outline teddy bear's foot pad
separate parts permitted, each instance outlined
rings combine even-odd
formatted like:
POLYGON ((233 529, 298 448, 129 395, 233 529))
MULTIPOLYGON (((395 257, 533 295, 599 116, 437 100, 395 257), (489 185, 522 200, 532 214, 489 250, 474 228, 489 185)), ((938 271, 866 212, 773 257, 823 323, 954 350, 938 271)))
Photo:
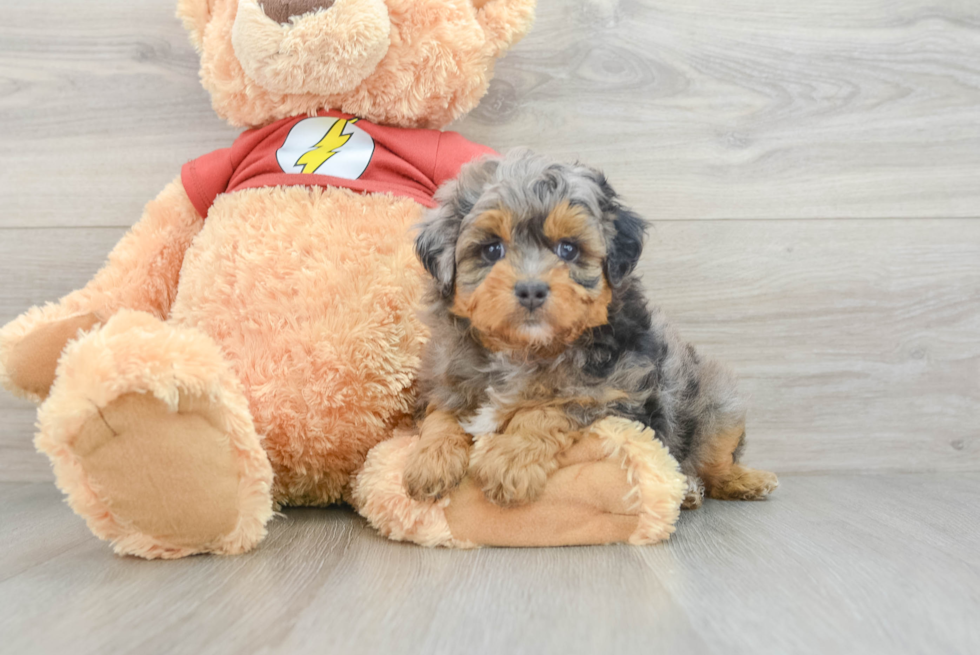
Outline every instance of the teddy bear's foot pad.
POLYGON ((32 331, 11 347, 5 363, 10 384, 16 389, 39 401, 46 398, 54 380, 57 363, 66 344, 80 332, 89 330, 100 322, 95 314, 88 313, 41 325, 32 331))
POLYGON ((51 459, 59 488, 66 493, 69 505, 84 518, 95 535, 112 543, 116 553, 152 558, 175 558, 197 553, 237 554, 253 548, 266 534, 265 525, 273 515, 271 489, 274 474, 255 429, 241 385, 228 366, 217 344, 204 332, 166 323, 147 313, 121 310, 103 324, 70 343, 61 357, 52 391, 39 410, 35 445, 51 459))
POLYGON ((149 394, 131 393, 119 397, 82 425, 74 446, 77 459, 87 475, 91 486, 104 500, 118 523, 153 539, 176 547, 197 549, 219 540, 234 529, 238 518, 237 496, 239 481, 237 466, 229 441, 218 425, 220 419, 204 400, 181 394, 177 412, 172 412, 165 403, 149 394))

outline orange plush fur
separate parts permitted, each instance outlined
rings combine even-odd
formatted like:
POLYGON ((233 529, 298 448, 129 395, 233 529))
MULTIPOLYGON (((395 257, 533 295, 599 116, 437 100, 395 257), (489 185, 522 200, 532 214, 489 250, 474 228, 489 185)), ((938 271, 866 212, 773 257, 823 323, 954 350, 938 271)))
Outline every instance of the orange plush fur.
MULTIPOLYGON (((199 216, 178 178, 147 206, 142 218, 111 252, 107 264, 87 285, 54 303, 32 309, 0 330, 0 382, 19 395, 43 402, 36 445, 52 459, 60 488, 96 535, 112 541, 118 552, 150 557, 177 557, 198 552, 239 553, 259 543, 276 505, 325 505, 341 500, 370 448, 410 420, 419 355, 427 334, 417 315, 423 283, 409 231, 421 218, 421 205, 403 197, 301 187, 249 189, 220 196, 205 217, 199 216)), ((179 0, 178 11, 201 55, 200 76, 218 114, 234 126, 257 127, 282 118, 335 108, 388 126, 440 128, 473 108, 486 91, 496 59, 529 29, 536 0, 339 0, 279 24, 266 16, 258 0, 179 0)))

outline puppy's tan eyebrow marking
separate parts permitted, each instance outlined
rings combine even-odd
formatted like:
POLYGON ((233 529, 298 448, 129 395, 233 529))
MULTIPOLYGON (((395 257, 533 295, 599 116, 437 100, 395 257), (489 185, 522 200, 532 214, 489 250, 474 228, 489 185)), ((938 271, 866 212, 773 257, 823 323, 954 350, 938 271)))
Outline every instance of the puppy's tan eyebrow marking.
POLYGON ((513 216, 507 211, 498 209, 485 212, 476 218, 470 226, 473 229, 497 236, 507 243, 511 242, 512 236, 513 216))
POLYGON ((566 200, 562 200, 549 214, 544 222, 543 231, 546 238, 553 243, 567 239, 576 241, 581 247, 592 255, 601 257, 605 255, 605 248, 601 238, 591 224, 590 217, 584 208, 572 205, 566 200))
POLYGON ((543 230, 546 237, 553 242, 571 238, 578 238, 584 236, 588 233, 588 217, 582 208, 571 206, 567 200, 562 200, 549 214, 544 223, 543 230))

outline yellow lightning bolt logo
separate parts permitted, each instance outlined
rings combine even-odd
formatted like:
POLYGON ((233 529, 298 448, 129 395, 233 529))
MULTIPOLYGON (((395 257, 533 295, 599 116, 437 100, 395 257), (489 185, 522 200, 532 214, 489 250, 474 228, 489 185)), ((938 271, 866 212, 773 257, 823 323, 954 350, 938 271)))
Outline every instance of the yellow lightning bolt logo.
POLYGON ((354 124, 358 119, 337 119, 326 134, 311 150, 305 153, 296 161, 296 165, 303 165, 302 174, 312 174, 348 142, 352 135, 342 133, 348 124, 354 124))

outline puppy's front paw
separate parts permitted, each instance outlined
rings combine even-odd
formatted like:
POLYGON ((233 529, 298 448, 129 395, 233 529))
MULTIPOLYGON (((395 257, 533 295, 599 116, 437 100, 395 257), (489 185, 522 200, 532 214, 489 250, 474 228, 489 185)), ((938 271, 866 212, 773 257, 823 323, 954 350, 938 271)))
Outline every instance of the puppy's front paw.
POLYGON ((543 466, 536 464, 517 465, 516 463, 499 458, 483 458, 474 466, 472 473, 480 484, 487 499, 500 506, 515 506, 532 502, 540 496, 547 483, 547 472, 543 466))
POLYGON ((691 475, 687 475, 687 490, 681 506, 682 509, 689 510, 697 509, 702 506, 705 493, 705 487, 703 481, 697 476, 691 475))
POLYGON ((445 495, 456 487, 465 475, 469 462, 468 449, 458 447, 454 444, 440 443, 441 444, 420 445, 410 454, 403 476, 403 484, 410 497, 420 501, 439 498, 445 495))

